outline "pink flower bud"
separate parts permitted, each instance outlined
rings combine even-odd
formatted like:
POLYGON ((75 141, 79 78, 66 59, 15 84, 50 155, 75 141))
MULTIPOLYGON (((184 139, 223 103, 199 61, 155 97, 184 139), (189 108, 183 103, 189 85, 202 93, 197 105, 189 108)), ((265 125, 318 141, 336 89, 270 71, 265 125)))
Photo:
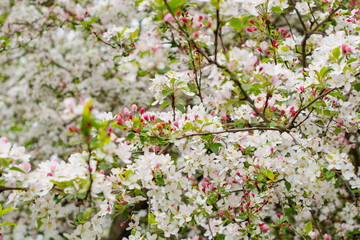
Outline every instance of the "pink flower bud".
POLYGON ((326 232, 326 234, 324 234, 324 239, 329 240, 330 238, 330 234, 329 236, 326 232))
POLYGON ((246 30, 248 31, 246 32, 251 32, 252 31, 250 27, 249 26, 246 30))
POLYGON ((293 106, 291 106, 290 109, 290 111, 294 111, 295 107, 293 106))
POLYGON ((147 122, 149 119, 149 118, 148 114, 144 114, 143 117, 147 122))
POLYGON ((176 120, 174 123, 174 126, 179 127, 179 124, 176 120))
POLYGON ((8 141, 9 140, 5 137, 1 137, 0 140, 1 141, 4 143, 7 143, 8 141))
POLYGON ((122 205, 126 205, 126 202, 125 201, 121 201, 120 204, 122 205))
POLYGON ((269 108, 273 111, 276 109, 274 105, 273 105, 269 108))
POLYGON ((226 120, 228 119, 226 115, 221 115, 221 119, 226 120))
POLYGON ((140 108, 140 114, 142 115, 145 111, 145 109, 144 108, 140 108))
POLYGON ((197 32, 195 32, 194 35, 195 38, 198 38, 199 37, 199 33, 197 32))
POLYGON ((29 163, 24 163, 22 164, 22 168, 25 172, 29 172, 31 169, 31 164, 29 163))
POLYGON ((268 50, 267 52, 266 50, 266 54, 270 55, 268 54, 272 53, 268 50))
POLYGON ((140 132, 140 128, 137 127, 135 131, 137 132, 135 133, 139 133, 140 132))
POLYGON ((332 10, 331 6, 330 8, 329 6, 327 9, 328 12, 331 12, 332 10))
POLYGON ((352 51, 350 47, 348 45, 346 48, 346 53, 351 53, 352 51))
POLYGON ((257 29, 257 27, 256 26, 252 26, 251 29, 252 31, 256 31, 257 29))
POLYGON ((174 22, 175 20, 172 14, 170 13, 169 13, 165 15, 163 19, 164 22, 174 22))
POLYGON ((225 212, 223 211, 225 210, 220 210, 219 213, 220 217, 223 217, 225 212))
POLYGON ((104 170, 100 170, 99 172, 100 174, 104 174, 104 170))
POLYGON ((279 214, 277 214, 277 217, 280 218, 282 216, 279 214))
POLYGON ((254 23, 253 19, 250 19, 249 21, 252 25, 254 23))
POLYGON ((156 146, 154 147, 155 151, 159 151, 160 150, 159 146, 156 146))
POLYGON ((300 86, 299 90, 300 88, 300 91, 304 92, 305 89, 304 86, 300 86))
POLYGON ((133 112, 135 112, 137 109, 138 108, 136 104, 133 104, 131 107, 133 112))
POLYGON ((285 114, 285 110, 281 110, 280 114, 281 112, 281 115, 283 115, 285 114))
POLYGON ((124 108, 124 113, 125 115, 129 115, 130 113, 129 109, 128 108, 124 108))
POLYGON ((341 47, 342 50, 345 54, 347 50, 347 45, 346 44, 342 44, 341 47))
POLYGON ((154 167, 159 168, 160 167, 160 163, 156 163, 156 166, 154 167))

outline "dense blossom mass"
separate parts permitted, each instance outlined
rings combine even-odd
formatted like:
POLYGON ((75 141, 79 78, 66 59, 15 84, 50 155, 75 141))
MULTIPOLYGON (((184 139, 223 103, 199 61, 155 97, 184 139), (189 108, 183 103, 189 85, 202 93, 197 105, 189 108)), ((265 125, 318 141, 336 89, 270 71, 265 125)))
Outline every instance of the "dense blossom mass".
POLYGON ((360 3, 356 0, 58 0, 1 0, 0 8, 0 239, 96 240, 224 239, 360 239, 360 24, 360 3))

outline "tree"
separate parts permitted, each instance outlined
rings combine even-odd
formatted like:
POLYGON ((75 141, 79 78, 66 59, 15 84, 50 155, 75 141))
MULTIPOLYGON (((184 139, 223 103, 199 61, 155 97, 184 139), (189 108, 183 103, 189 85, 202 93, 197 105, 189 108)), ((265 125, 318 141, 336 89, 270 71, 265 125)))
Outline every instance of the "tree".
POLYGON ((220 0, 202 1, 180 0, 94 1, 14 1, 4 2, 0 13, 1 35, 1 104, 3 111, 1 129, 4 134, 0 141, 2 207, 0 212, 4 235, 10 239, 33 239, 40 234, 46 239, 315 239, 356 239, 360 236, 359 110, 360 96, 359 69, 360 63, 359 10, 357 1, 318 1, 220 0))

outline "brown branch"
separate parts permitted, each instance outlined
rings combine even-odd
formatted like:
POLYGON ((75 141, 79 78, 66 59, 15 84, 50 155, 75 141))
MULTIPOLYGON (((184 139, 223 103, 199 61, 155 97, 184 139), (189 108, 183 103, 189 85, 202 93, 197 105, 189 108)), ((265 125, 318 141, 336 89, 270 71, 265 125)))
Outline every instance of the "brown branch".
POLYGON ((216 13, 216 28, 214 36, 215 34, 215 41, 214 46, 215 44, 214 54, 214 58, 216 62, 217 60, 217 54, 218 40, 218 36, 220 24, 219 7, 219 0, 217 0, 216 13))
POLYGON ((314 108, 312 108, 308 115, 299 123, 295 126, 295 128, 299 126, 303 123, 309 118, 311 114, 314 110, 314 108))
MULTIPOLYGON (((180 30, 188 39, 188 40, 191 44, 201 55, 205 57, 208 62, 213 64, 215 65, 226 72, 230 75, 230 79, 239 87, 242 93, 246 99, 250 104, 250 107, 254 110, 256 114, 262 118, 266 123, 270 122, 255 106, 254 102, 243 88, 241 84, 238 79, 234 78, 235 74, 232 72, 225 66, 220 65, 217 61, 212 60, 208 55, 204 53, 202 49, 199 48, 196 44, 193 39, 191 39, 189 35, 182 27, 179 21, 172 11, 169 5, 168 4, 167 0, 164 0, 166 6, 171 15, 174 17, 175 21, 178 26, 180 30)), ((172 25, 172 24, 168 23, 169 26, 176 30, 172 25)))
POLYGON ((178 140, 189 137, 198 136, 208 135, 212 135, 226 133, 232 133, 248 131, 261 130, 277 131, 281 131, 281 129, 269 127, 251 127, 253 128, 248 128, 232 129, 228 129, 221 131, 210 132, 196 133, 185 135, 181 137, 175 138, 178 140))
MULTIPOLYGON (((289 227, 297 234, 303 239, 306 240, 305 236, 303 235, 299 232, 290 224, 290 225, 289 227)), ((284 208, 283 203, 279 194, 277 195, 280 203, 281 209, 282 207, 283 215, 286 216, 286 214, 284 208)))
POLYGON ((16 190, 25 191, 29 190, 26 188, 16 187, 12 187, 0 186, 0 193, 4 192, 5 191, 11 191, 16 190))
POLYGON ((104 41, 102 38, 100 38, 96 32, 92 32, 94 36, 96 36, 97 39, 107 45, 115 49, 116 49, 116 47, 109 43, 104 41))
POLYGON ((307 109, 307 108, 318 100, 321 99, 338 88, 333 88, 325 93, 321 94, 309 103, 302 107, 298 109, 296 113, 292 119, 286 127, 286 129, 291 129, 297 126, 294 126, 294 123, 299 114, 305 109, 307 109))

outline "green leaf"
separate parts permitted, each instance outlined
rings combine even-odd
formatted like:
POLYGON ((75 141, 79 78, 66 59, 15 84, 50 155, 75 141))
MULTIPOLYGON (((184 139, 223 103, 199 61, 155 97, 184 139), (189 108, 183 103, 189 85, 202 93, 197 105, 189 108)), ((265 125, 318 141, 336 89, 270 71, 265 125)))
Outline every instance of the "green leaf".
POLYGON ((148 223, 152 225, 155 224, 156 224, 155 216, 151 213, 149 213, 148 216, 148 223))
POLYGON ((353 58, 349 59, 350 60, 346 63, 349 64, 358 60, 358 58, 353 58))
POLYGON ((168 72, 170 69, 169 67, 165 67, 165 68, 157 70, 157 73, 162 75, 168 72))
POLYGON ((138 36, 139 30, 140 29, 136 29, 135 31, 130 34, 129 39, 132 40, 138 36))
POLYGON ((125 140, 128 141, 132 140, 135 136, 135 133, 132 132, 128 134, 125 140))
POLYGON ((180 111, 183 113, 185 113, 185 109, 184 105, 180 104, 176 104, 176 106, 175 107, 180 111))
POLYGON ((25 173, 23 170, 17 167, 14 166, 9 169, 11 170, 18 171, 22 173, 25 173))
POLYGON ((224 240, 225 239, 225 235, 223 234, 218 234, 217 236, 216 234, 215 240, 224 240))
POLYGON ((338 47, 334 49, 333 49, 332 53, 335 58, 338 59, 340 55, 340 46, 338 47))
POLYGON ((11 225, 11 226, 15 226, 18 224, 11 222, 3 222, 5 223, 1 223, 0 226, 11 225))
POLYGON ((289 50, 289 47, 288 46, 284 46, 280 48, 282 49, 281 50, 285 52, 289 50))
POLYGON ((162 176, 160 177, 156 177, 155 181, 162 186, 165 186, 165 182, 162 176))
POLYGON ((18 209, 13 207, 9 206, 11 207, 7 207, 6 209, 0 211, 0 216, 1 216, 9 212, 18 209))
POLYGON ((331 115, 331 111, 329 110, 323 110, 323 114, 326 116, 330 116, 331 115))
POLYGON ((92 209, 88 211, 84 214, 82 218, 83 220, 87 220, 93 210, 94 209, 92 209))
POLYGON ((287 190, 290 191, 291 187, 291 183, 290 183, 286 181, 285 180, 285 185, 287 190))
POLYGON ((164 101, 161 105, 161 109, 162 109, 171 103, 168 101, 164 101))
POLYGON ((128 179, 130 175, 133 175, 134 174, 133 170, 127 170, 123 173, 125 174, 125 179, 128 179))
POLYGON ((168 4, 171 10, 174 10, 185 3, 187 1, 185 0, 173 0, 169 2, 168 3, 168 4))
POLYGON ((87 195, 87 191, 86 190, 82 190, 78 192, 77 197, 79 199, 85 199, 87 195))
POLYGON ((275 6, 271 8, 271 11, 277 13, 283 13, 283 9, 282 11, 281 7, 277 6, 275 6))
POLYGON ((284 211, 285 211, 285 215, 288 216, 295 215, 296 212, 295 211, 293 208, 285 208, 284 211))
POLYGON ((171 91, 170 91, 166 89, 164 89, 163 91, 162 89, 162 94, 165 98, 166 97, 171 94, 171 91))
POLYGON ((335 172, 331 171, 327 171, 325 174, 325 177, 327 181, 329 181, 335 176, 335 172))
POLYGON ((305 231, 307 235, 312 229, 312 222, 311 221, 307 223, 305 227, 305 231))
POLYGON ((229 25, 233 28, 237 30, 242 30, 243 26, 242 25, 242 21, 238 18, 233 18, 229 21, 229 25))
POLYGON ((354 89, 359 92, 360 90, 360 83, 356 83, 354 86, 354 89))
POLYGON ((213 143, 213 144, 209 146, 209 148, 213 153, 217 153, 220 147, 221 146, 223 146, 219 143, 213 143))
POLYGON ((276 127, 278 124, 273 121, 271 121, 269 125, 271 126, 269 127, 276 127))
POLYGON ((264 168, 265 167, 260 167, 260 170, 264 176, 268 178, 270 180, 274 180, 274 176, 273 172, 269 170, 264 168))
POLYGON ((44 223, 40 220, 42 219, 37 219, 37 227, 34 229, 39 229, 43 224, 44 223))

